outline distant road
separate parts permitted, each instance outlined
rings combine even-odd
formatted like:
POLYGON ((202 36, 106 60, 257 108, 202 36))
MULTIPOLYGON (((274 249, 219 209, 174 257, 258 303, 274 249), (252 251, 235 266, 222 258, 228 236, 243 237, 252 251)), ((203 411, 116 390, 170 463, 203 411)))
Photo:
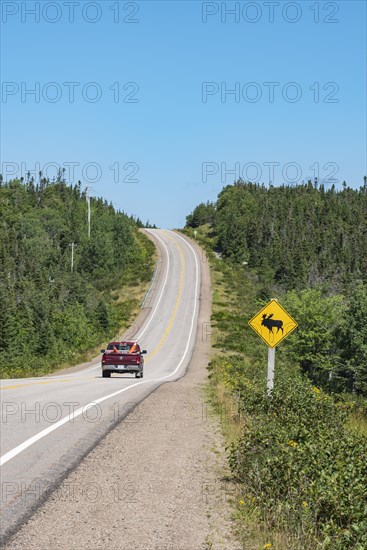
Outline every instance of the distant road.
POLYGON ((101 378, 100 361, 88 368, 71 374, 55 375, 39 378, 1 380, 1 474, 2 536, 4 541, 49 494, 57 481, 61 480, 104 436, 112 428, 137 406, 128 421, 133 421, 140 402, 162 383, 173 381, 183 375, 190 361, 196 338, 200 287, 200 259, 197 252, 185 238, 169 230, 149 230, 160 250, 161 262, 158 276, 152 288, 145 305, 151 311, 135 335, 143 349, 147 349, 143 380, 136 379, 130 375, 114 375, 110 378, 101 378))

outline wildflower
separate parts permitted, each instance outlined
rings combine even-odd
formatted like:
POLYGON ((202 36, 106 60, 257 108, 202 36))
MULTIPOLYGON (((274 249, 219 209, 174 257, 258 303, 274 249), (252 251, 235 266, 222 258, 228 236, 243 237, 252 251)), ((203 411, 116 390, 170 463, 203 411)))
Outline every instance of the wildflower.
POLYGON ((245 503, 244 500, 240 500, 239 503, 241 506, 244 506, 245 503))
POLYGON ((268 549, 272 547, 272 544, 270 543, 268 543, 263 546, 263 550, 264 550, 268 549))
POLYGON ((308 503, 305 501, 303 501, 302 504, 303 507, 306 508, 308 507, 308 503))
POLYGON ((288 443, 289 446, 294 447, 294 448, 298 446, 298 443, 297 442, 293 440, 289 440, 288 443))
POLYGON ((320 389, 315 386, 312 387, 314 388, 312 388, 314 392, 315 393, 319 394, 321 391, 320 389))

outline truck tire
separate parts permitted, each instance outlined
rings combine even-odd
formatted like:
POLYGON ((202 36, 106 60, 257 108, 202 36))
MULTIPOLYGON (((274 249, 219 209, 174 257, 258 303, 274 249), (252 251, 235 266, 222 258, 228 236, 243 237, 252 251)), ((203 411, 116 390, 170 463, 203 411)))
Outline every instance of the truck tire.
POLYGON ((110 371, 102 371, 102 377, 105 377, 103 378, 108 377, 108 379, 111 375, 110 371))

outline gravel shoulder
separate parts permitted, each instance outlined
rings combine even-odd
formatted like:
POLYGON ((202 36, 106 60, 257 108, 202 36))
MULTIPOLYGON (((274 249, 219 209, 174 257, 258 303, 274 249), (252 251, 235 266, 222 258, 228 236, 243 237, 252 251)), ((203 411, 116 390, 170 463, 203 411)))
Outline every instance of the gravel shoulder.
POLYGON ((8 543, 5 549, 50 550, 68 549, 151 550, 238 550, 242 548, 235 538, 230 501, 235 490, 225 480, 227 469, 219 420, 207 413, 204 395, 207 373, 206 367, 211 353, 210 342, 202 341, 202 324, 210 321, 211 305, 210 276, 208 264, 198 248, 202 264, 201 308, 199 317, 197 342, 191 362, 185 376, 178 381, 164 384, 146 399, 95 447, 8 543))

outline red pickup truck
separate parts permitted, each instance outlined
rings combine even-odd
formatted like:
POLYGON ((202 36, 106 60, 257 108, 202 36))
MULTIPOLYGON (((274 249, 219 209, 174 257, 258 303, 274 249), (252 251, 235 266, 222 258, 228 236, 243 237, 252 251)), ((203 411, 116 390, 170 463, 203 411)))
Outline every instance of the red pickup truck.
POLYGON ((102 357, 101 364, 103 377, 110 377, 112 373, 126 373, 135 374, 135 378, 143 378, 144 370, 144 359, 143 355, 148 352, 145 350, 141 350, 139 344, 135 341, 131 341, 127 342, 123 341, 115 341, 109 343, 106 349, 101 349, 102 357))

